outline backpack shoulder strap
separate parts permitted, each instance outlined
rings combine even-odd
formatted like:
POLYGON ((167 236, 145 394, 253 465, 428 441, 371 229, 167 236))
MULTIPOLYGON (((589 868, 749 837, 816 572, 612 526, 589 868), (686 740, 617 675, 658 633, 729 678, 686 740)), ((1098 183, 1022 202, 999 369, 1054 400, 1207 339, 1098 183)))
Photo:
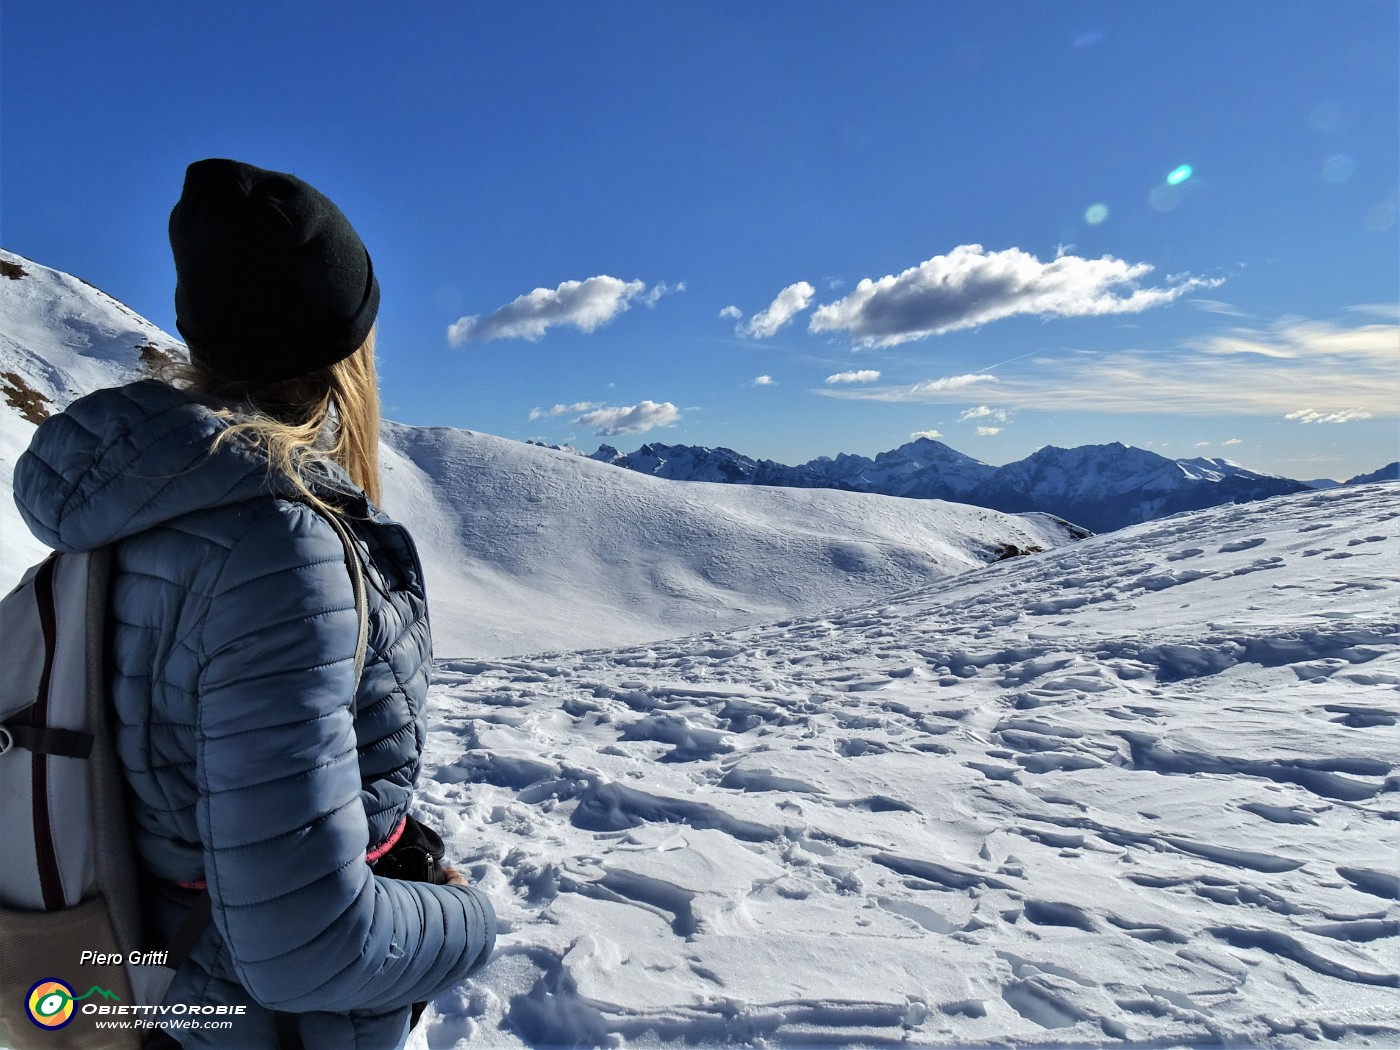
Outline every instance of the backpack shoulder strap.
POLYGON ((356 686, 351 696, 350 709, 353 718, 357 712, 357 695, 358 685, 366 661, 368 641, 368 613, 366 583, 363 566, 354 539, 345 523, 334 513, 325 513, 316 508, 336 533, 344 548, 345 558, 351 577, 358 620, 358 627, 354 679, 356 686))

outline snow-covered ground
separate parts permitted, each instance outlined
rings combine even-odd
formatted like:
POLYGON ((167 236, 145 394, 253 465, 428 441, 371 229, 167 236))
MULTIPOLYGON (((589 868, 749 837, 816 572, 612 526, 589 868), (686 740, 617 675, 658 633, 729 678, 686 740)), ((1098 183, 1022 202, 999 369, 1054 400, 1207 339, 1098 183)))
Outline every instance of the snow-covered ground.
POLYGON ((1400 1046, 1397 751, 1400 702, 1398 485, 1314 492, 1178 516, 976 571, 901 598, 767 626, 631 648, 494 661, 443 661, 434 690, 422 810, 496 904, 506 930, 480 978, 439 1001, 410 1046, 903 1045, 1400 1046))

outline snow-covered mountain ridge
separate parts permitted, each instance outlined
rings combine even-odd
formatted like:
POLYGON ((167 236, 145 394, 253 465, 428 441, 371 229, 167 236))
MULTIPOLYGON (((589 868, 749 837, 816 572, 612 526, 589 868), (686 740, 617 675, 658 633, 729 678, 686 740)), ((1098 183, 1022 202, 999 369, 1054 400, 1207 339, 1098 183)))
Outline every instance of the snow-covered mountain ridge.
POLYGON ((1152 452, 1115 443, 1066 449, 1049 445, 1014 463, 995 468, 930 438, 918 438, 896 449, 869 457, 847 454, 819 458, 794 467, 767 460, 754 460, 730 449, 650 443, 627 455, 605 444, 589 457, 638 472, 676 480, 834 488, 908 497, 948 499, 1013 512, 1036 510, 1052 513, 1100 532, 1190 509, 1255 500, 1308 489, 1305 483, 1255 471, 1221 458, 1169 459, 1152 452))
POLYGON ((1400 460, 1389 464, 1373 472, 1356 476, 1342 483, 1347 485, 1366 484, 1383 481, 1400 480, 1400 460))
POLYGON ((0 507, 0 594, 9 590, 25 568, 48 553, 20 519, 13 503, 12 483, 14 463, 27 447, 37 422, 86 392, 127 382, 142 374, 143 356, 176 352, 182 344, 113 298, 77 278, 0 249, 0 398, 0 507))
MULTIPOLYGON (((381 448, 386 509, 408 525, 419 545, 431 595, 436 652, 450 656, 495 656, 544 649, 623 644, 760 622, 881 597, 995 561, 1013 551, 1054 548, 1083 533, 1045 515, 1008 515, 966 505, 907 501, 859 493, 752 487, 722 491, 698 483, 676 484, 512 441, 461 430, 386 424, 381 448)), ((19 518, 10 495, 13 465, 28 443, 37 419, 90 390, 139 378, 144 357, 182 353, 181 343, 95 288, 11 253, 0 252, 13 278, 0 277, 0 369, 8 408, 0 409, 1 585, 9 587, 44 551, 19 518)))

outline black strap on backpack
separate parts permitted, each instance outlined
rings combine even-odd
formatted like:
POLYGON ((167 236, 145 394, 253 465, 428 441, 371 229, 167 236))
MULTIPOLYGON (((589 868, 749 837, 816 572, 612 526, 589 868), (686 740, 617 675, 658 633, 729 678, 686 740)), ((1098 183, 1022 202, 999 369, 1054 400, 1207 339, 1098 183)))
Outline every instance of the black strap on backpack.
POLYGON ((212 920, 212 901, 207 889, 202 891, 193 903, 179 926, 169 941, 166 965, 178 971, 189 956, 196 942, 212 920))
POLYGON ((274 1023, 278 1050, 303 1050, 304 1043, 301 1037, 299 1026, 299 1015, 292 1013, 278 1011, 274 1013, 274 1023))

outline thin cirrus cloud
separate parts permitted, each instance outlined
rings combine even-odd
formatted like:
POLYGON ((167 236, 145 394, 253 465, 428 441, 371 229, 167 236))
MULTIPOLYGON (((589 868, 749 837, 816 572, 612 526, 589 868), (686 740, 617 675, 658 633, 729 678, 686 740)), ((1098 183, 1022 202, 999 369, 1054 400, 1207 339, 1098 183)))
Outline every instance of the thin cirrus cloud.
POLYGON ((842 372, 827 376, 824 381, 827 384, 841 384, 868 383, 876 381, 881 377, 881 371, 865 369, 867 370, 855 370, 842 372))
POLYGON ((1233 330, 1170 350, 1129 350, 1033 358, 995 377, 983 372, 900 387, 818 388, 822 396, 902 403, 967 402, 969 380, 994 382, 995 399, 1008 409, 1196 415, 1270 415, 1304 421, 1348 422, 1397 415, 1394 372, 1400 340, 1400 324, 1346 324, 1288 318, 1268 328, 1233 330))
POLYGON ((894 403, 914 403, 965 400, 967 389, 978 385, 998 382, 997 377, 987 373, 971 373, 924 381, 907 386, 873 388, 868 390, 819 390, 823 395, 838 398, 880 401, 894 403))
POLYGON ((542 287, 520 296, 484 317, 464 316, 448 327, 447 334, 449 342, 453 347, 511 337, 536 342, 552 327, 571 326, 587 334, 608 323, 628 308, 631 300, 639 298, 650 306, 663 294, 672 290, 661 284, 647 292, 645 283, 639 280, 626 281, 607 275, 600 275, 581 281, 569 280, 552 289, 542 287))
POLYGON ((1245 318, 1249 315, 1229 303, 1218 300, 1197 296, 1186 300, 1189 304, 1202 311, 1223 316, 1245 318))
POLYGON ((911 399, 916 400, 923 396, 963 390, 974 385, 997 382, 996 377, 986 373, 970 373, 961 375, 920 382, 907 389, 911 399))
MULTIPOLYGON (((783 288, 766 309, 750 318, 748 322, 737 325, 736 331, 741 335, 753 338, 766 338, 773 335, 792 320, 796 314, 807 308, 815 293, 815 288, 807 282, 801 281, 783 288)), ((733 307, 727 307, 720 316, 729 316, 729 311, 738 309, 733 307)))
POLYGON ((1218 356, 1251 355, 1285 361, 1324 357, 1333 358, 1335 363, 1343 359, 1393 368, 1400 355, 1400 325, 1393 323, 1365 323, 1348 327, 1330 322, 1288 318, 1265 330, 1254 328, 1237 328, 1193 342, 1190 346, 1204 353, 1218 356))
POLYGON ((1218 286, 1222 280, 1179 276, 1160 287, 1139 288, 1139 281, 1152 272, 1150 263, 1131 263, 1107 256, 1093 260, 1064 253, 1047 262, 1017 248, 988 252, 980 244, 963 245, 895 275, 863 279, 848 296, 817 308, 809 324, 810 332, 846 332, 862 348, 888 347, 1017 315, 1070 316, 1135 313, 1176 300, 1192 289, 1218 286))
POLYGON ((640 433, 653 429, 673 425, 682 417, 676 405, 669 402, 659 403, 649 400, 644 400, 635 405, 619 407, 598 407, 579 416, 574 422, 584 426, 592 427, 595 435, 606 437, 640 433))

